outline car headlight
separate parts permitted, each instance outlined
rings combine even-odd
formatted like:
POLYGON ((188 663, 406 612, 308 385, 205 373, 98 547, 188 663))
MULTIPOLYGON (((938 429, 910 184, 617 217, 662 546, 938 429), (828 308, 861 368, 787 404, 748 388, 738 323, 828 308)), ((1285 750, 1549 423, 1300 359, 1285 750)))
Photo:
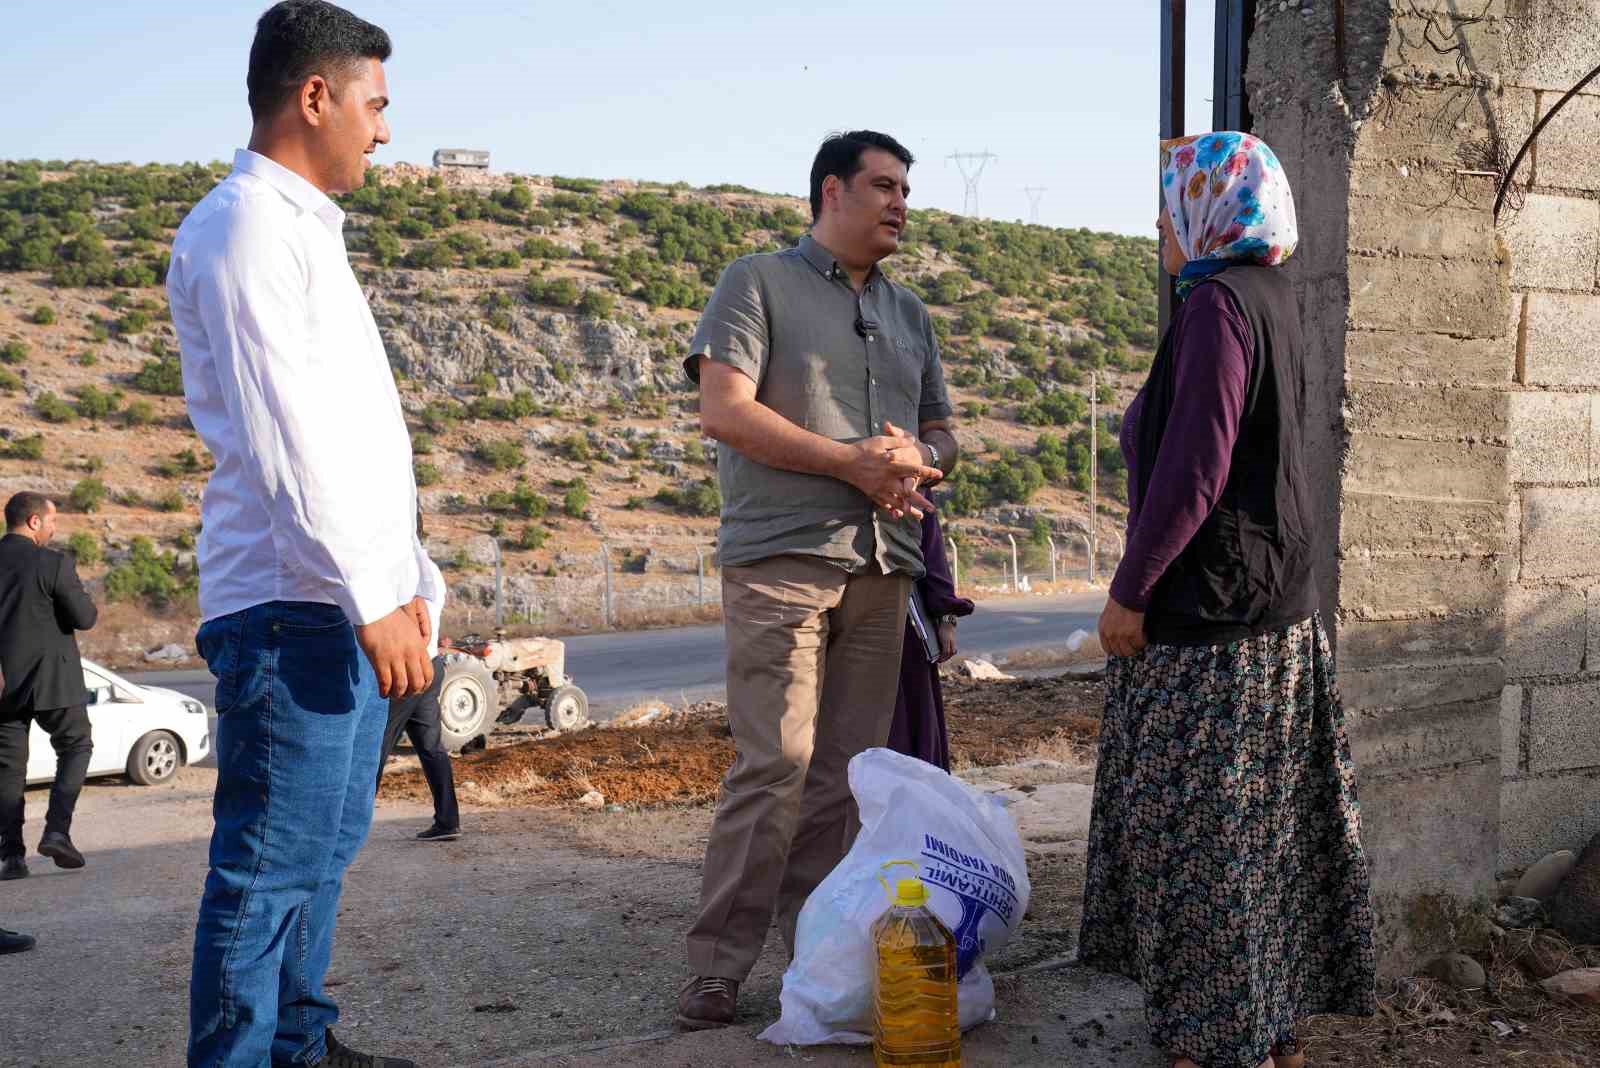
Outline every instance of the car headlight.
POLYGON ((196 700, 185 698, 180 702, 186 711, 192 714, 205 715, 207 710, 204 704, 196 700))

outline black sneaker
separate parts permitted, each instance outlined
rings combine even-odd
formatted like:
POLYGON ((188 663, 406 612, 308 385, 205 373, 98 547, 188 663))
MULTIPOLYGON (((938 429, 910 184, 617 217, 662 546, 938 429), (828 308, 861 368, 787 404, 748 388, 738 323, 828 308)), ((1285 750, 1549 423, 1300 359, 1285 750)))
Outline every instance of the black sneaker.
POLYGON ((0 955, 19 953, 33 949, 36 943, 34 937, 3 929, 0 929, 0 955))
POLYGON ((40 854, 52 859, 58 867, 65 869, 79 869, 85 866, 85 859, 73 844, 67 834, 60 832, 46 832, 41 839, 38 850, 40 854))
POLYGON ((19 856, 8 856, 0 864, 0 881, 8 881, 26 878, 30 873, 23 857, 19 856))
POLYGON ((445 828, 435 824, 428 829, 418 833, 416 838, 423 841, 452 841, 458 839, 461 833, 459 828, 445 828))
POLYGON ((326 1052, 314 1068, 417 1068, 416 1064, 409 1060, 379 1056, 357 1052, 343 1045, 336 1040, 332 1031, 328 1030, 326 1034, 326 1052))

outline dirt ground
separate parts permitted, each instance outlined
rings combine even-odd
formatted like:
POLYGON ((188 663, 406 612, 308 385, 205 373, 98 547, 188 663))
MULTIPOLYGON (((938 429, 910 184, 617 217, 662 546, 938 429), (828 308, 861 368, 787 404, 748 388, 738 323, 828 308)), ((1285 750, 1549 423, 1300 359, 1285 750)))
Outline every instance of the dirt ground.
MULTIPOLYGON (((348 876, 330 988, 342 1006, 341 1034, 358 1046, 405 1054, 428 1068, 505 1068, 538 1064, 679 1068, 776 1064, 867 1067, 870 1052, 836 1047, 781 1051, 753 1039, 777 1014, 783 960, 771 944, 742 992, 740 1026, 714 1034, 673 1035, 670 1012, 682 972, 682 933, 692 917, 713 789, 732 751, 715 709, 705 706, 663 716, 649 726, 529 742, 524 734, 456 764, 466 806, 463 839, 433 846, 414 841, 429 814, 403 762, 391 772, 371 838, 348 876), (573 803, 589 787, 607 794, 597 810, 573 803)), ((181 1063, 193 914, 204 872, 212 772, 188 768, 164 788, 138 788, 117 779, 92 781, 80 805, 75 837, 90 858, 84 872, 61 872, 34 855, 30 879, 0 885, 0 924, 39 936, 38 950, 0 960, 0 1068, 54 1068, 58 1065, 168 1066, 181 1063)), ((981 788, 1006 790, 1025 840, 1034 895, 1018 937, 989 961, 996 975, 998 1018, 966 1036, 963 1062, 975 1067, 1162 1068, 1167 1062, 1149 1045, 1136 986, 1073 965, 1082 887, 1090 750, 1099 698, 1094 681, 1056 679, 951 685, 949 710, 963 777, 981 788)), ((1321 1017, 1307 1027, 1311 1063, 1365 1068, 1518 1066, 1560 1068, 1600 1064, 1600 1011, 1554 1007, 1520 974, 1517 954, 1502 946, 1485 954, 1495 981, 1490 991, 1460 994, 1427 980, 1407 980, 1387 993, 1380 1017, 1366 1021, 1321 1017), (1496 1038, 1495 1019, 1525 1030, 1506 1039, 1496 1038)), ((46 791, 29 790, 29 842, 37 839, 46 791)))
MULTIPOLYGON (((564 804, 597 790, 607 804, 629 806, 714 802, 720 781, 734 758, 734 746, 722 704, 708 701, 667 712, 640 728, 626 726, 637 718, 624 716, 617 724, 569 735, 542 736, 526 731, 498 731, 491 748, 459 758, 455 773, 461 797, 486 805, 564 804)), ((945 680, 944 689, 953 763, 957 768, 994 766, 1036 756, 1081 763, 1092 751, 1098 728, 1102 689, 1099 681, 1054 677, 1008 681, 945 680)), ((429 795, 419 769, 408 767, 386 775, 381 797, 425 802, 429 795)))

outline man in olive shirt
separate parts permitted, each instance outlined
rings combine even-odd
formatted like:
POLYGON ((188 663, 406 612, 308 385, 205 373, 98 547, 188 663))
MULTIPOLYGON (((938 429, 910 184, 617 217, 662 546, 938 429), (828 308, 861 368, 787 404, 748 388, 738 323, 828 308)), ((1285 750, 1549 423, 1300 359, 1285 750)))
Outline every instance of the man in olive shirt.
POLYGON ((906 218, 911 154, 890 136, 859 130, 827 139, 816 156, 811 175, 812 232, 794 249, 745 257, 728 266, 708 304, 685 364, 700 386, 702 430, 717 441, 723 508, 719 543, 728 652, 727 703, 738 755, 725 780, 705 859, 700 912, 687 938, 691 978, 680 993, 676 1020, 691 1029, 725 1026, 734 1020, 737 990, 761 952, 774 913, 792 952, 797 916, 806 897, 845 854, 859 825, 845 769, 854 754, 886 742, 894 705, 909 588, 923 573, 919 522, 927 503, 916 488, 953 467, 957 450, 932 321, 920 299, 879 272, 876 264, 897 249, 906 218))

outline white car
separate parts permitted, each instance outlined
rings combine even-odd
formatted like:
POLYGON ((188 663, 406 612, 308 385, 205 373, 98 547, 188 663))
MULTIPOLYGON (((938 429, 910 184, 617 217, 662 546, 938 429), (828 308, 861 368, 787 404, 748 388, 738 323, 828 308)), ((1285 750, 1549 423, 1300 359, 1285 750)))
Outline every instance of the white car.
MULTIPOLYGON (((179 767, 201 760, 211 751, 207 707, 199 701, 169 689, 135 684, 91 661, 83 660, 84 681, 90 696, 88 712, 92 728, 93 751, 88 772, 89 777, 124 774, 140 785, 153 785, 169 780, 179 767)), ((30 729, 26 780, 29 784, 53 782, 57 757, 47 734, 35 722, 30 729)))

